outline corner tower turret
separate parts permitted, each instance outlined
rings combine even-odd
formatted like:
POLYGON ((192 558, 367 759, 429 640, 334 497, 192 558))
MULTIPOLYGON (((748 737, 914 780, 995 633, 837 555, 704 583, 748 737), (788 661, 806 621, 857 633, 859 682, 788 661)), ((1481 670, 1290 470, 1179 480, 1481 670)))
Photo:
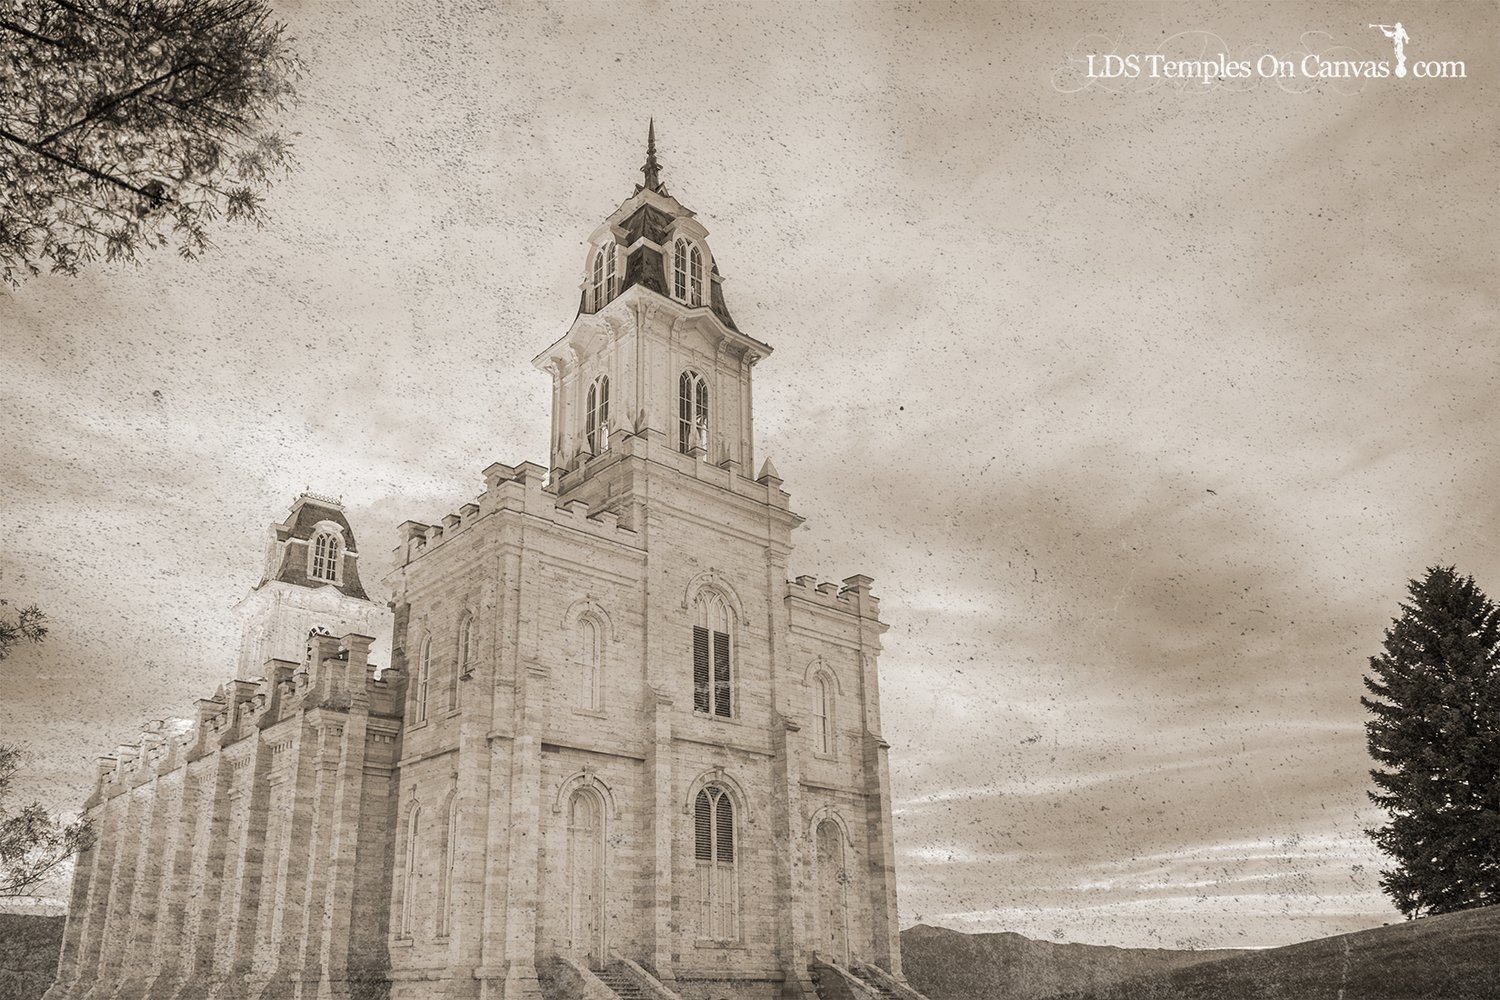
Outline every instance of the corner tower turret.
POLYGON ((754 461, 751 370, 772 348, 740 332, 725 303, 722 275, 708 242, 708 233, 691 210, 669 194, 661 180, 652 121, 642 183, 590 236, 584 262, 579 312, 567 334, 533 360, 553 378, 553 398, 550 464, 555 473, 574 470, 580 462, 607 452, 611 435, 653 432, 681 452, 749 473, 754 461))
POLYGON ((286 519, 272 524, 262 578, 236 607, 244 626, 237 676, 243 678, 258 676, 268 658, 302 662, 309 632, 318 627, 336 636, 356 632, 376 638, 369 660, 387 666, 392 624, 390 609, 370 599, 360 580, 356 540, 340 500, 305 492, 296 498, 286 519))

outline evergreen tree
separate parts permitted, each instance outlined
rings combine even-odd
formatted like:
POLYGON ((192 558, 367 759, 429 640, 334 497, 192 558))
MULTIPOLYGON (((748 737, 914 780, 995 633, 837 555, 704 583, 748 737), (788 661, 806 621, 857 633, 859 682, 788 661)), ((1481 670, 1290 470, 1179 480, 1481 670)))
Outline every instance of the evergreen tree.
POLYGON ((1409 583, 1410 600, 1385 634, 1384 651, 1370 659, 1371 672, 1363 680, 1371 696, 1360 701, 1373 716, 1366 724, 1368 749, 1380 768, 1370 772, 1377 789, 1369 797, 1391 815, 1388 824, 1367 832, 1397 866, 1382 872, 1381 886, 1406 917, 1449 912, 1500 903, 1500 609, 1467 577, 1459 577, 1453 567, 1432 567, 1422 580, 1409 583))

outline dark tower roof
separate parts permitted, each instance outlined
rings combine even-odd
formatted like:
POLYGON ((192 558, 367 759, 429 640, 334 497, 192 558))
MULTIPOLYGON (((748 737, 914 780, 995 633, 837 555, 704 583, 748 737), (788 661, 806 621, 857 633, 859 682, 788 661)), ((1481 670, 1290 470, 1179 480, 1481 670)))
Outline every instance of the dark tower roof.
MULTIPOLYGON (((645 183, 635 185, 634 194, 620 205, 608 220, 618 244, 626 249, 616 294, 638 284, 669 298, 667 263, 674 224, 683 219, 693 220, 694 213, 669 194, 661 179, 661 165, 657 159, 654 118, 649 120, 646 160, 641 169, 645 183), (662 249, 642 244, 642 239, 662 249)), ((705 293, 702 304, 730 329, 739 332, 723 297, 722 278, 716 261, 712 261, 703 281, 705 293)), ((587 289, 580 294, 580 314, 590 309, 587 289)), ((707 232, 694 221, 699 236, 707 232)))
POLYGON ((255 590, 270 582, 281 582, 309 588, 333 587, 347 596, 363 600, 369 600, 358 575, 358 553, 354 536, 340 500, 305 492, 296 498, 289 514, 283 522, 271 525, 272 536, 263 577, 255 590), (342 548, 337 582, 312 579, 309 573, 309 547, 320 525, 329 524, 341 535, 342 548))

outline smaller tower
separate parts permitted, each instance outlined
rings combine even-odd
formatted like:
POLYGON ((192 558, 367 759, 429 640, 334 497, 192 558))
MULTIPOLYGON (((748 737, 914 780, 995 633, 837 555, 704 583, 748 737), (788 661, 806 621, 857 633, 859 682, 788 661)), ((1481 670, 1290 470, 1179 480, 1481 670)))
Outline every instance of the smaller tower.
POLYGON ((302 662, 309 632, 318 627, 335 636, 355 632, 375 638, 368 662, 388 666, 393 617, 389 608, 370 600, 360 581, 357 545, 340 500, 305 492, 296 498, 285 521, 272 524, 263 577, 236 607, 244 626, 237 672, 239 678, 259 677, 268 658, 302 662))

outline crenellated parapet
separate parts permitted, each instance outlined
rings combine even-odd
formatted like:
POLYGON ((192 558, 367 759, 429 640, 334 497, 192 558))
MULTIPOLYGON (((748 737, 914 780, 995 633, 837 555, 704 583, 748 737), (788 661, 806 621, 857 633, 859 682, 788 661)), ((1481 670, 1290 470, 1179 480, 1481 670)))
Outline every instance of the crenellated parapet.
POLYGON ((800 575, 787 583, 787 597, 819 607, 858 617, 879 620, 879 599, 871 594, 872 578, 861 575, 852 576, 839 583, 817 581, 816 577, 809 575, 800 575))
POLYGON ((592 509, 583 500, 558 504, 556 483, 549 481, 547 469, 531 462, 524 462, 516 466, 495 463, 484 469, 485 491, 472 502, 463 504, 457 512, 446 515, 436 525, 407 520, 400 525, 396 556, 397 566, 406 566, 462 536, 483 520, 507 512, 539 518, 552 525, 581 532, 591 537, 635 548, 642 546, 638 532, 621 522, 616 510, 592 509))
MULTIPOLYGON (((328 891, 331 860, 355 849, 359 825, 384 822, 398 759, 406 681, 401 671, 369 663, 372 636, 315 632, 307 638, 302 661, 267 659, 260 676, 232 678, 195 704, 192 718, 149 723, 136 738, 100 758, 95 789, 84 809, 96 827, 97 843, 82 856, 54 999, 111 995, 122 1000, 192 995, 215 996, 263 991, 274 982, 305 984, 301 994, 312 995, 326 979, 347 980, 356 960, 378 962, 379 933, 350 928, 339 963, 308 965, 297 942, 325 934, 321 919, 304 918, 310 894, 328 891), (314 773, 328 788, 318 801, 350 803, 336 813, 298 805, 301 786, 314 773), (274 924, 276 940, 285 942, 275 961, 255 960, 274 924), (156 941, 158 921, 181 940, 156 941)), ((345 882, 372 879, 377 897, 388 891, 389 859, 378 853, 363 870, 350 864, 338 870, 345 882)))

